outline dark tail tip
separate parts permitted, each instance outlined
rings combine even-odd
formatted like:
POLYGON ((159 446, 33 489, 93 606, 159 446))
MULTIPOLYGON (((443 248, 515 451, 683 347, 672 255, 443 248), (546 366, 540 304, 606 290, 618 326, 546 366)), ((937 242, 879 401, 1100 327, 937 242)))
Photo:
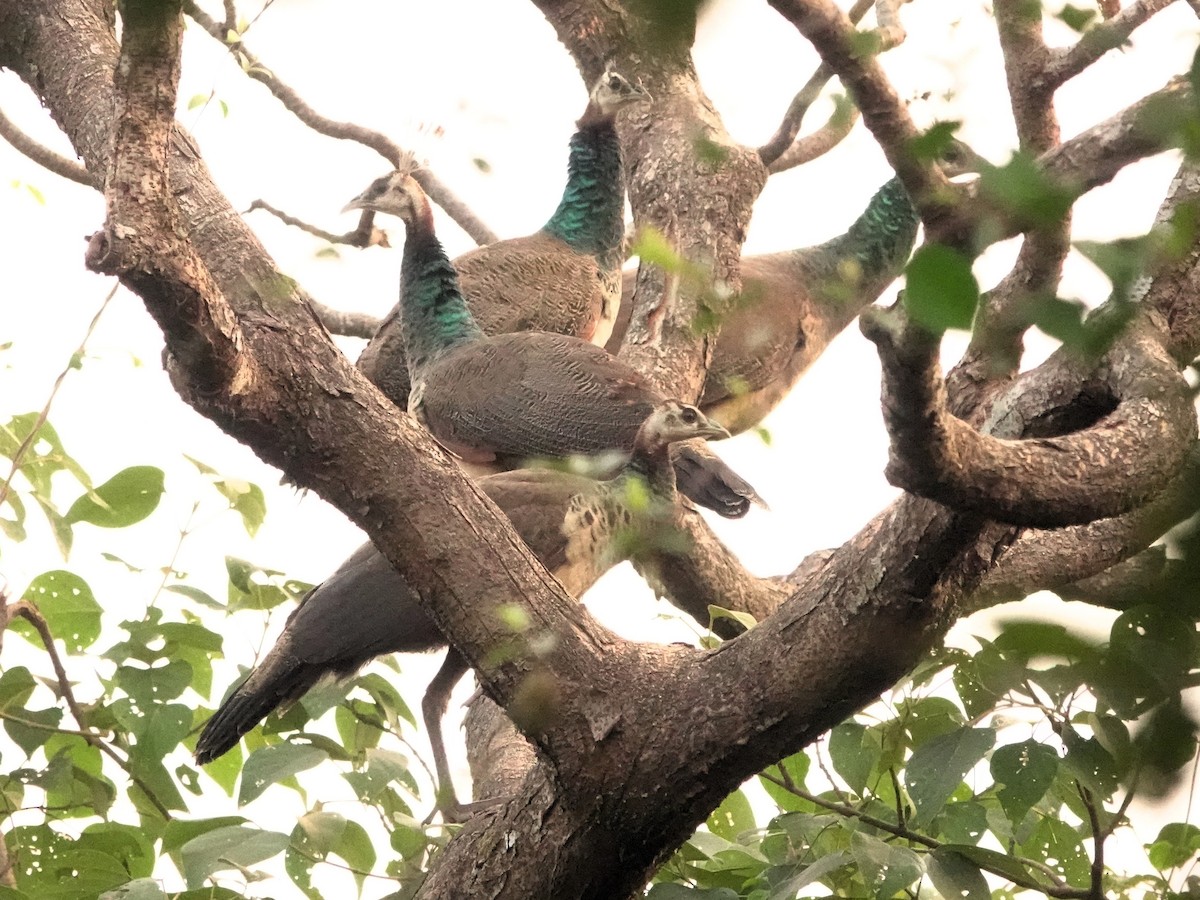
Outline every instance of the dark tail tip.
POLYGON ((710 509, 727 518, 741 518, 747 513, 752 502, 766 508, 766 503, 752 486, 738 475, 717 457, 689 444, 678 444, 672 457, 678 488, 687 497, 698 504, 710 509))
POLYGON ((303 670, 294 669, 275 678, 263 679, 261 668, 252 673, 220 707, 205 725, 197 742, 195 757, 198 764, 204 765, 220 757, 234 746, 246 734, 282 704, 306 692, 315 679, 305 680, 303 670))

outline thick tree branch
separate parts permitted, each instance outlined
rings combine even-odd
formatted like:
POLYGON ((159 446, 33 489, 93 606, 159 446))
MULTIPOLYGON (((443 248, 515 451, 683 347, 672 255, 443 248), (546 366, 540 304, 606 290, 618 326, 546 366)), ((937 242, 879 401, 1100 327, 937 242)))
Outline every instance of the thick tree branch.
POLYGON ((1137 0, 1113 16, 1087 30, 1073 46, 1052 51, 1048 55, 1044 69, 1043 81, 1050 90, 1055 90, 1067 81, 1081 73, 1108 52, 1123 45, 1134 31, 1156 14, 1170 5, 1175 0, 1137 0))
POLYGON ((1161 336, 1135 322, 1123 340, 1099 362, 1102 383, 1116 407, 1093 426, 1059 436, 1028 440, 1006 440, 981 433, 951 413, 929 342, 906 341, 900 308, 885 311, 872 309, 862 315, 863 332, 879 346, 885 374, 884 415, 892 442, 886 475, 893 484, 960 510, 969 511, 1006 523, 1052 527, 1083 523, 1126 513, 1163 488, 1178 470, 1196 435, 1196 421, 1190 389, 1160 345, 1161 336), (904 351, 914 344, 926 352, 920 358, 904 351))
MULTIPOLYGON (((980 542, 985 548, 1000 541, 1011 546, 983 578, 977 590, 963 603, 967 612, 1017 600, 1043 589, 1072 592, 1072 599, 1084 599, 1088 579, 1102 577, 1141 551, 1175 525, 1200 510, 1200 447, 1192 447, 1186 464, 1162 493, 1143 506, 1120 517, 1100 520, 1086 525, 1046 531, 1029 529, 1013 539, 998 528, 980 542)), ((1127 574, 1113 574, 1113 578, 1124 580, 1127 574)), ((1106 588, 1099 596, 1112 595, 1106 588)), ((1149 557, 1137 567, 1150 564, 1149 557)))
POLYGON ((0 110, 0 136, 25 156, 52 172, 72 181, 91 187, 95 186, 84 166, 59 154, 40 144, 21 131, 4 113, 0 110))
MULTIPOLYGON (((239 54, 245 61, 243 68, 247 76, 262 83, 283 105, 308 127, 329 137, 357 142, 377 152, 395 168, 407 155, 397 144, 383 134, 353 123, 332 120, 313 110, 294 89, 280 81, 277 76, 249 51, 241 40, 227 41, 229 28, 207 15, 193 0, 185 0, 184 11, 215 39, 226 45, 230 53, 239 54)), ((493 243, 500 238, 476 217, 469 207, 425 167, 412 173, 431 200, 439 206, 469 235, 479 244, 493 243)))
MULTIPOLYGON (((1145 279, 1142 285, 1144 302, 1159 312, 1169 327, 1167 349, 1178 364, 1187 366, 1200 354, 1200 246, 1193 242, 1178 257, 1154 273, 1154 277, 1145 279)), ((1165 232, 1169 230, 1177 216, 1185 231, 1200 202, 1200 166, 1185 159, 1168 189, 1167 195, 1156 217, 1155 227, 1165 232)))

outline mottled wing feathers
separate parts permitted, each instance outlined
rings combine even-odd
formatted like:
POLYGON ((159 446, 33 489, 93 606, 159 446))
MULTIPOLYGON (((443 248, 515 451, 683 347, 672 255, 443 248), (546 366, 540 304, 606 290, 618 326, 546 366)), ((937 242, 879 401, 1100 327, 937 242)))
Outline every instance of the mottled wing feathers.
POLYGON ((533 456, 558 457, 574 453, 591 453, 609 449, 631 450, 638 428, 662 397, 646 379, 599 348, 572 337, 542 333, 516 333, 456 348, 429 368, 417 411, 418 417, 441 444, 465 457, 490 454, 513 461, 533 456))
MULTIPOLYGON (((596 490, 596 482, 585 477, 548 469, 521 469, 489 476, 478 484, 505 513, 530 549, 552 573, 558 574, 567 563, 567 538, 561 525, 573 496, 596 490)), ((579 585, 568 585, 569 589, 578 593, 579 585)))
POLYGON ((520 331, 543 331, 571 335, 590 340, 604 307, 604 284, 600 267, 593 256, 576 253, 555 237, 541 232, 528 236, 500 242, 471 251, 454 260, 463 293, 483 330, 490 335, 520 331))

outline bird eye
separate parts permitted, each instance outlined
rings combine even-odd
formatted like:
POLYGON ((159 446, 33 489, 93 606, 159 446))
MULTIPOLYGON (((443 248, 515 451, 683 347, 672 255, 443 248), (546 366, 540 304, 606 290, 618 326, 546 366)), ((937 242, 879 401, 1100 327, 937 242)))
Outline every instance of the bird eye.
POLYGON ((621 88, 621 80, 619 76, 614 75, 610 76, 609 83, 610 89, 617 90, 621 88))
POLYGON ((681 420, 686 424, 691 425, 696 423, 698 419, 698 413, 694 408, 686 407, 681 412, 681 420))

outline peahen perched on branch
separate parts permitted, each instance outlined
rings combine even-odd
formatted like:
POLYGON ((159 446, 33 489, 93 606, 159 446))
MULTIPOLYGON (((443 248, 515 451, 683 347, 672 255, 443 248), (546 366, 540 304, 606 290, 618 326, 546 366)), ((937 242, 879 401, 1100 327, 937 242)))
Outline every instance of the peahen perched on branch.
MULTIPOLYGON (((619 110, 650 100, 645 90, 609 68, 595 84, 570 143, 567 184, 558 207, 544 227, 528 236, 501 241, 467 252, 454 260, 463 293, 479 326, 489 335, 521 331, 543 331, 572 335, 602 346, 611 333, 619 308, 623 254, 625 188, 620 145, 614 123, 619 110)), ((400 324, 401 307, 398 303, 389 313, 357 362, 359 369, 401 408, 407 408, 410 385, 400 324)), ((380 178, 355 201, 361 209, 373 194, 382 195, 391 190, 393 175, 380 178)))
MULTIPOLYGON (((916 209, 897 177, 882 185, 846 232, 819 245, 741 259, 742 294, 732 299, 723 317, 700 400, 702 410, 736 434, 755 426, 785 397, 831 339, 839 333, 901 273, 913 249, 920 221, 916 209)), ((606 349, 617 354, 629 326, 636 271, 623 273, 621 310, 606 349)), ((942 166, 950 176, 977 171, 980 159, 967 145, 955 140, 943 154, 942 166)))
MULTIPOLYGON (((639 429, 631 458, 614 478, 603 482, 558 470, 526 469, 481 478, 479 485, 509 518, 527 545, 572 594, 580 597, 609 568, 638 554, 670 552, 677 542, 672 519, 677 498, 668 446, 679 440, 728 438, 728 432, 691 406, 670 400, 657 407, 639 429)), ((327 675, 346 679, 374 657, 395 652, 427 652, 447 646, 444 637, 422 609, 413 591, 369 541, 353 553, 330 577, 307 594, 289 618, 283 634, 267 656, 207 722, 197 743, 196 760, 203 765, 222 755, 271 711, 291 705, 327 675)), ((422 708, 437 771, 439 806, 449 821, 467 810, 456 802, 440 726, 452 689, 469 667, 453 648, 426 692, 422 708)))
MULTIPOLYGON (((465 463, 491 471, 520 467, 532 458, 631 450, 640 425, 665 398, 645 377, 603 349, 572 336, 537 331, 486 336, 465 301, 455 271, 436 236, 429 200, 413 177, 397 171, 382 183, 376 182, 349 205, 399 216, 407 226, 401 277, 401 327, 412 385, 407 408, 441 445, 465 463)), ((730 518, 745 515, 751 502, 762 502, 755 490, 698 441, 675 448, 679 490, 694 501, 730 518)))

